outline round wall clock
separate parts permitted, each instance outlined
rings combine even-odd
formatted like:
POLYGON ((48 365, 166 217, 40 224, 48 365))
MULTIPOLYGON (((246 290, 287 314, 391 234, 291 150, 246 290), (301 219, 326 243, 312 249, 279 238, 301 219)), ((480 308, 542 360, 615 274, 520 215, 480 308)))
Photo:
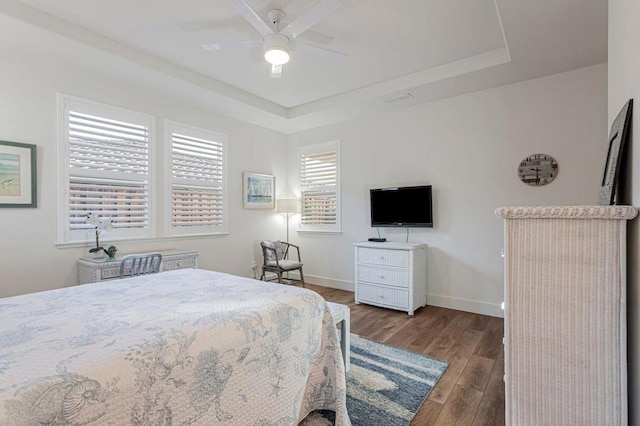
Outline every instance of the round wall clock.
POLYGON ((558 165, 556 160, 548 154, 534 154, 529 156, 528 156, 520 162, 518 169, 518 174, 522 182, 534 186, 540 186, 545 185, 554 180, 558 172, 558 165))

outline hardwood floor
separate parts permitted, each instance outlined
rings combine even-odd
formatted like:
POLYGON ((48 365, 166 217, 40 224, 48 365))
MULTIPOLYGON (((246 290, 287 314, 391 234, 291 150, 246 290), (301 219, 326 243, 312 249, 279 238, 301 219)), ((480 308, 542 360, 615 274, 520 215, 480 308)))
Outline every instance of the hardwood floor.
POLYGON ((430 306, 419 309, 413 317, 401 312, 362 304, 356 305, 351 292, 311 285, 306 286, 322 295, 326 300, 349 305, 351 310, 351 332, 378 341, 417 352, 449 362, 449 367, 413 420, 412 426, 445 425, 499 426, 504 424, 504 355, 502 342, 503 330, 503 319, 430 306))

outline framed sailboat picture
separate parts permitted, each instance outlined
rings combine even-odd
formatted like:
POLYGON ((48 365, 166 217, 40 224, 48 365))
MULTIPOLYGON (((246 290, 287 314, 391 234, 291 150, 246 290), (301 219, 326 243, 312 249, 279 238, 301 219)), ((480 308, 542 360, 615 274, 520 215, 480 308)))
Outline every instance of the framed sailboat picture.
POLYGON ((36 145, 4 141, 0 141, 0 208, 37 208, 36 149, 36 145))
POLYGON ((275 177, 272 175, 262 174, 247 172, 243 172, 243 207, 249 209, 273 209, 275 206, 275 177))

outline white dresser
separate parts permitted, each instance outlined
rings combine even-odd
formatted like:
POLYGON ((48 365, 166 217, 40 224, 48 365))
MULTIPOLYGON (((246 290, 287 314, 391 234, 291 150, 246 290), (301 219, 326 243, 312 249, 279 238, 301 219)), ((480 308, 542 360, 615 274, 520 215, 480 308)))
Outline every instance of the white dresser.
MULTIPOLYGON (((102 258, 104 259, 85 258, 81 258, 77 261, 78 283, 81 284, 92 283, 120 278, 120 265, 123 255, 119 255, 114 259, 102 258)), ((161 271, 167 271, 176 269, 197 268, 197 262, 198 252, 185 250, 168 250, 166 251, 159 251, 162 255, 161 271)))
POLYGON ((355 244, 355 303, 364 303, 408 312, 409 315, 413 315, 415 310, 426 305, 426 244, 399 243, 393 242, 362 242, 355 244))
POLYGON ((505 219, 505 410, 507 426, 566 425, 592 425, 625 426, 627 422, 626 301, 626 222, 636 216, 636 209, 628 206, 575 206, 571 207, 518 207, 497 209, 496 214, 505 219))

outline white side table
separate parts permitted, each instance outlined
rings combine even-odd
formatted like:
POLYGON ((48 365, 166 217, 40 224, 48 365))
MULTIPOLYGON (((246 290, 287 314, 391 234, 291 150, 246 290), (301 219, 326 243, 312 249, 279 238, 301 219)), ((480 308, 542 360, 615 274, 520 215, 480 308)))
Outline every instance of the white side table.
POLYGON ((327 303, 333 315, 336 325, 341 324, 340 328, 341 332, 340 344, 344 362, 345 364, 345 372, 348 372, 350 368, 350 309, 347 305, 329 302, 327 303))

